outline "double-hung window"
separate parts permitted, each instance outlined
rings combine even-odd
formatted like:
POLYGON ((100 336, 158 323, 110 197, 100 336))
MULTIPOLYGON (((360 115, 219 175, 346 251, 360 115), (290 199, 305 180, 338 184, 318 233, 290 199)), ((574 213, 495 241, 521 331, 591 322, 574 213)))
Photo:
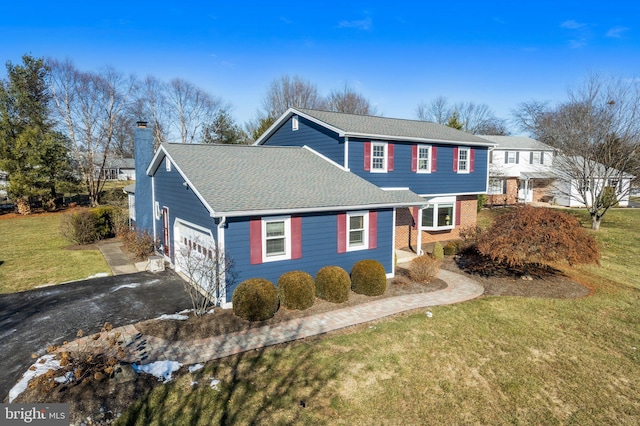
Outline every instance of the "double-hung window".
POLYGON ((470 148, 459 148, 458 151, 458 170, 457 168, 458 173, 468 173, 470 170, 470 148))
POLYGON ((418 145, 417 156, 417 173, 431 173, 431 146, 425 145, 418 145))
POLYGON ((371 172, 387 172, 387 143, 371 143, 371 172))
POLYGON ((505 152, 505 163, 510 164, 516 164, 517 160, 517 155, 515 151, 509 151, 505 152))
POLYGON ((531 164, 537 165, 542 164, 542 157, 543 153, 538 151, 531 153, 531 164))
POLYGON ((282 260, 291 258, 291 251, 290 216, 285 217, 276 217, 263 220, 263 262, 271 261, 282 260))
POLYGON ((368 237, 368 231, 369 227, 368 220, 368 212, 349 212, 347 215, 347 251, 361 250, 369 248, 368 237))

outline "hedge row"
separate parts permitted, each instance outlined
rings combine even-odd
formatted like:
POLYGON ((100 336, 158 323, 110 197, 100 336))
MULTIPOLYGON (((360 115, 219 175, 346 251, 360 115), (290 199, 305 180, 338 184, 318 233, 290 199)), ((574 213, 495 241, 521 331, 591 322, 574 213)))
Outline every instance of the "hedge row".
POLYGON ((373 260, 363 260, 355 263, 350 275, 342 268, 335 266, 328 266, 321 269, 316 275, 315 279, 305 272, 301 271, 293 271, 285 273, 279 278, 277 288, 268 280, 257 278, 245 280, 235 290, 232 297, 233 312, 239 317, 252 321, 263 321, 274 316, 280 304, 288 309, 304 310, 312 306, 316 297, 335 303, 341 303, 348 300, 350 291, 369 296, 382 295, 386 290, 386 274, 384 268, 380 262, 373 260))

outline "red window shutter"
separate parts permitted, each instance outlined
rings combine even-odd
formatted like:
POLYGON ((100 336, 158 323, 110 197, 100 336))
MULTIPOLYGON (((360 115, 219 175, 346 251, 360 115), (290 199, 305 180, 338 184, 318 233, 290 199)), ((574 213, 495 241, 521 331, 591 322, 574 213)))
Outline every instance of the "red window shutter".
POLYGON ((370 171, 371 161, 371 142, 365 142, 364 145, 364 170, 366 171, 370 171))
POLYGON ((456 209, 455 214, 455 226, 459 226, 461 222, 461 201, 457 200, 456 202, 455 209, 456 209))
POLYGON ((250 264, 262 264, 262 223, 261 219, 255 219, 250 221, 250 264))
POLYGON ((387 150, 388 160, 387 171, 393 171, 394 169, 394 144, 388 144, 387 146, 387 150))
POLYGON ((416 145, 412 145, 412 151, 411 166, 411 170, 412 172, 416 172, 417 170, 418 156, 418 146, 416 145))
POLYGON ((342 253, 346 252, 347 235, 347 217, 346 213, 341 213, 337 215, 337 229, 338 249, 338 253, 342 253))
POLYGON ((301 225, 302 219, 300 217, 293 216, 291 219, 291 259, 298 259, 302 257, 302 229, 301 225))
POLYGON ((418 220, 419 208, 417 207, 413 207, 412 210, 413 224, 412 228, 415 229, 417 229, 418 220))
POLYGON ((435 146, 434 145, 431 149, 431 156, 432 154, 431 163, 431 173, 436 172, 437 158, 437 147, 435 146))
POLYGON ((453 151, 453 171, 456 172, 458 171, 458 149, 456 146, 453 151))
POLYGON ((369 249, 373 249, 377 248, 377 211, 370 211, 369 214, 369 249))
POLYGON ((475 149, 470 149, 470 166, 469 171, 472 172, 474 171, 475 155, 475 149))

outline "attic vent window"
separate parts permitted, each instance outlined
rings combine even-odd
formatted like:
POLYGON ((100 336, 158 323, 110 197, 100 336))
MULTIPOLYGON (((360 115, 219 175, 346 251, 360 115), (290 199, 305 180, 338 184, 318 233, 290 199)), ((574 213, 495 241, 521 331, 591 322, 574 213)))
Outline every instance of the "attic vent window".
POLYGON ((292 119, 292 131, 297 131, 299 128, 299 121, 298 116, 293 116, 292 119))

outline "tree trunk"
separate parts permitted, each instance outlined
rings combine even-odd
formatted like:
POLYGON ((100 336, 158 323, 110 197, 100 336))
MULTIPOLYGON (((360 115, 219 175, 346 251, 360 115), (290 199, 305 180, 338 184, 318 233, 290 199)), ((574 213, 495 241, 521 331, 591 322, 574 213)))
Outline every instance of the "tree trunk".
POLYGON ((591 225, 591 229, 596 231, 599 230, 601 222, 602 217, 598 215, 591 215, 591 219, 592 221, 591 225))

